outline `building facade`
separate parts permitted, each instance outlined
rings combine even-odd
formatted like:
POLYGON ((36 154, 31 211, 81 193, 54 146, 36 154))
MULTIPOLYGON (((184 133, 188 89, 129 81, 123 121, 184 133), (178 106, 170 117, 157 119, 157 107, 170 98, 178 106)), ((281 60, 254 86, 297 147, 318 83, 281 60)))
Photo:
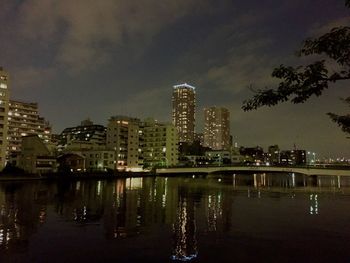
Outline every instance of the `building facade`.
POLYGON ((166 166, 174 166, 178 164, 179 151, 178 146, 178 136, 176 128, 172 124, 168 123, 162 123, 158 122, 153 119, 148 119, 144 121, 142 129, 143 133, 142 143, 141 148, 142 148, 143 162, 145 167, 166 166))
POLYGON ((306 151, 304 150, 289 150, 285 151, 281 151, 280 154, 280 164, 285 165, 304 165, 307 163, 306 156, 306 151))
POLYGON ((83 121, 82 121, 80 125, 73 127, 65 128, 60 135, 58 141, 59 146, 60 150, 83 150, 99 148, 104 148, 106 145, 106 127, 102 125, 97 125, 88 119, 83 121))
POLYGON ((8 122, 8 141, 7 154, 9 159, 11 155, 16 155, 21 152, 22 138, 23 136, 32 135, 38 135, 39 138, 43 140, 44 143, 49 143, 51 140, 51 127, 49 123, 44 118, 39 116, 38 109, 38 104, 12 100, 9 101, 8 122))
POLYGON ((140 136, 142 136, 141 123, 139 119, 125 116, 114 116, 109 119, 107 130, 107 138, 106 145, 108 149, 115 151, 116 165, 116 170, 132 170, 141 169, 143 165, 142 158, 140 143, 140 136))
POLYGON ((230 129, 230 114, 227 108, 220 107, 212 107, 204 109, 204 116, 205 120, 204 127, 204 146, 210 148, 214 150, 228 150, 231 148, 230 129))
POLYGON ((267 152, 268 158, 267 157, 269 164, 274 165, 278 165, 280 162, 280 150, 278 145, 272 145, 268 147, 268 154, 267 152))
POLYGON ((85 159, 85 167, 86 171, 110 171, 115 170, 115 154, 114 150, 108 150, 105 149, 101 150, 95 150, 83 151, 81 152, 85 159))
POLYGON ((195 119, 195 87, 192 86, 185 83, 186 84, 182 84, 173 86, 172 103, 172 116, 173 124, 176 128, 178 133, 180 143, 184 142, 190 144, 194 141, 195 119))
POLYGON ((18 157, 19 159, 18 166, 26 172, 29 173, 38 174, 51 173, 57 171, 57 165, 56 158, 51 150, 47 146, 39 136, 35 134, 31 135, 23 136, 22 141, 21 152, 18 157))
POLYGON ((8 142, 7 138, 8 136, 8 117, 7 119, 9 108, 9 77, 8 72, 4 71, 2 67, 0 67, 0 170, 4 168, 6 161, 6 157, 8 142))

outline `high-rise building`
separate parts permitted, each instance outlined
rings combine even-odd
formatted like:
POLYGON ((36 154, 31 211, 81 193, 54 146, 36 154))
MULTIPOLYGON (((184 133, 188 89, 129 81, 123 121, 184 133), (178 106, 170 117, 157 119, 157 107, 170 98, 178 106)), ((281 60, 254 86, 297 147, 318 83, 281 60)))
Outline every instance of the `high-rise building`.
POLYGON ((214 150, 228 150, 231 148, 230 131, 230 114, 227 108, 220 107, 212 107, 204 109, 205 126, 204 127, 204 146, 210 148, 214 150))
POLYGON ((143 134, 142 150, 143 156, 143 161, 144 165, 149 167, 160 166, 172 166, 178 164, 178 156, 179 152, 178 147, 178 137, 177 132, 173 124, 167 123, 161 123, 154 120, 150 118, 145 120, 142 126, 143 134))
POLYGON ((17 155, 21 151, 22 137, 29 135, 38 135, 39 138, 43 140, 44 143, 49 143, 51 140, 51 127, 49 123, 44 118, 39 116, 38 109, 38 104, 12 100, 9 101, 8 122, 8 145, 7 149, 8 159, 12 155, 17 155))
POLYGON ((172 117, 173 123, 176 128, 178 132, 179 140, 180 144, 182 142, 191 143, 194 141, 195 119, 195 87, 192 86, 185 83, 186 84, 182 84, 173 86, 172 103, 173 108, 172 109, 172 117))
POLYGON ((5 167, 6 157, 7 148, 8 142, 7 144, 8 128, 8 117, 7 119, 9 108, 9 77, 8 72, 4 71, 2 67, 0 67, 0 170, 5 167))
POLYGON ((106 145, 108 149, 112 149, 115 151, 116 161, 116 168, 119 170, 133 170, 137 169, 142 168, 142 157, 139 138, 142 136, 142 131, 140 128, 140 120, 136 118, 133 118, 125 116, 114 116, 109 119, 109 122, 107 128, 107 141, 106 145))

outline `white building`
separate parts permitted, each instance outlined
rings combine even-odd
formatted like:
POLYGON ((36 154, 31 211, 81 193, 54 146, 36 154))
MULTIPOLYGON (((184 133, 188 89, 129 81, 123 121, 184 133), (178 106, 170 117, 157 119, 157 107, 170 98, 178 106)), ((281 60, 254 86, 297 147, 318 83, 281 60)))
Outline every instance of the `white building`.
POLYGON ((142 133, 140 126, 140 120, 136 118, 133 118, 125 116, 114 116, 109 119, 107 127, 107 136, 106 145, 108 149, 115 151, 116 165, 117 170, 141 170, 143 165, 141 153, 140 142, 139 138, 142 133))
POLYGON ((145 120, 143 124, 142 150, 143 160, 144 165, 148 167, 161 166, 173 166, 178 164, 178 157, 179 153, 178 146, 178 135, 176 129, 173 124, 167 123, 161 123, 154 120, 150 118, 145 120))

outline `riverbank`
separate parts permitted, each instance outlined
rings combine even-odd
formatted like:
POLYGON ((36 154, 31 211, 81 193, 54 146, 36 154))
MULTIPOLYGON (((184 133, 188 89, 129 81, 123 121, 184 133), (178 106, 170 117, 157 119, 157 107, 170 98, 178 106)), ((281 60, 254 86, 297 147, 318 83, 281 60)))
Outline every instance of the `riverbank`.
POLYGON ((98 172, 86 172, 82 173, 52 173, 40 175, 34 174, 0 174, 0 181, 23 181, 42 180, 65 179, 80 179, 78 180, 85 179, 114 179, 119 178, 146 177, 155 176, 155 174, 150 172, 118 172, 114 173, 98 172))

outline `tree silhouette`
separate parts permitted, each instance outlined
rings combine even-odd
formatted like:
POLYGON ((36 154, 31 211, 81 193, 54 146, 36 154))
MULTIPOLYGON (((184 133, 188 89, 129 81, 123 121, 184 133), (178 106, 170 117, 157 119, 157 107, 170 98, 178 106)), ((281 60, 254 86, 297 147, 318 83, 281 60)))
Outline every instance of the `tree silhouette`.
MULTIPOLYGON (((255 91, 255 95, 250 99, 244 101, 242 108, 245 111, 255 110, 263 106, 273 106, 286 101, 290 101, 296 104, 305 102, 312 96, 319 96, 333 83, 350 79, 350 26, 340 26, 332 29, 327 33, 317 38, 305 40, 302 47, 298 53, 299 56, 319 55, 322 59, 316 61, 308 65, 294 67, 281 65, 273 70, 272 77, 282 80, 276 89, 266 88, 255 91), (333 69, 335 63, 337 69, 333 69), (332 64, 332 69, 330 69, 330 64, 332 64)), ((350 114, 340 116, 333 113, 328 113, 331 119, 337 123, 345 133, 350 133, 350 114)), ((350 0, 346 0, 345 5, 350 8, 350 0)), ((350 97, 343 100, 350 105, 350 97)))

